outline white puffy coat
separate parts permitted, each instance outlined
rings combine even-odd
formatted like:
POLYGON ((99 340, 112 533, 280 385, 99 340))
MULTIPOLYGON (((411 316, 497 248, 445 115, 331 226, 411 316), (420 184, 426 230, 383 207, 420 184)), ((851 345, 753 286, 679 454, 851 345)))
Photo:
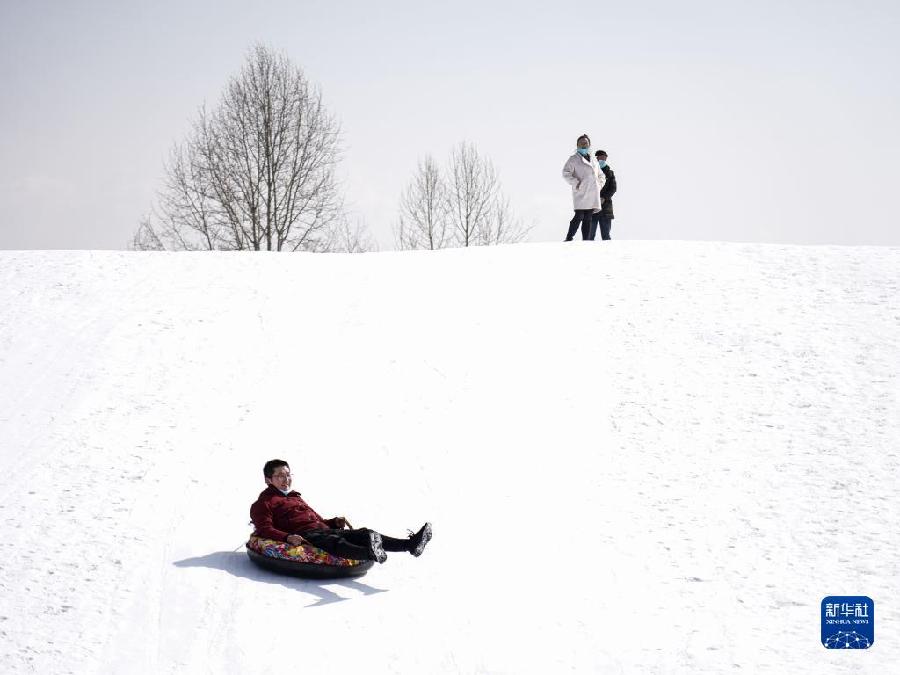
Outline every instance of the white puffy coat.
POLYGON ((575 210, 588 209, 598 210, 601 206, 600 192, 605 182, 605 177, 592 155, 586 158, 576 152, 568 159, 563 168, 562 173, 563 179, 572 186, 573 204, 575 210))

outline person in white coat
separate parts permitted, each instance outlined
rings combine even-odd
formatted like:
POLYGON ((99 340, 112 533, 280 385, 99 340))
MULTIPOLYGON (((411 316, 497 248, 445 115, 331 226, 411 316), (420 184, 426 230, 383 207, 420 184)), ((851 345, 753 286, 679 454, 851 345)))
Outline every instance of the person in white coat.
POLYGON ((577 138, 577 150, 566 162, 562 171, 563 179, 571 185, 575 215, 570 222, 565 241, 572 241, 580 225, 583 240, 589 240, 591 236, 591 224, 592 214, 601 208, 600 192, 605 182, 605 178, 590 150, 591 140, 586 134, 577 138))

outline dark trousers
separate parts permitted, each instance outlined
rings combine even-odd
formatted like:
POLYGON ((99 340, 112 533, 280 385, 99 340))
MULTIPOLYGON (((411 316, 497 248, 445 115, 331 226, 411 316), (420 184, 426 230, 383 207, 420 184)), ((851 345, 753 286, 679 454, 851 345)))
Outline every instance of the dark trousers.
POLYGON ((590 239, 594 241, 598 227, 601 233, 602 240, 611 240, 610 234, 611 230, 612 220, 607 216, 601 212, 593 214, 591 224, 590 239))
MULTIPOLYGON (((333 555, 354 560, 372 560, 369 550, 369 528, 360 528, 358 529, 319 529, 298 533, 311 544, 333 555)), ((410 551, 410 540, 394 538, 382 535, 382 544, 385 551, 391 552, 410 551)))
POLYGON ((575 211, 575 215, 570 222, 568 232, 565 241, 572 241, 580 225, 583 240, 591 239, 590 233, 591 229, 591 223, 592 209, 579 209, 575 211))

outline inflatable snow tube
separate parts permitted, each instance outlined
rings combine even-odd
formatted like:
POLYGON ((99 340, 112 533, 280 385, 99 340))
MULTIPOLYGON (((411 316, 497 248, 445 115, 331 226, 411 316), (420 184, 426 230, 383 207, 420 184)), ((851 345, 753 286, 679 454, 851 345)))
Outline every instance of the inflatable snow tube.
POLYGON ((252 562, 261 567, 278 573, 309 578, 335 578, 363 576, 373 565, 375 561, 361 561, 342 558, 330 554, 320 549, 307 544, 296 546, 275 540, 261 538, 253 535, 246 544, 248 556, 252 562))

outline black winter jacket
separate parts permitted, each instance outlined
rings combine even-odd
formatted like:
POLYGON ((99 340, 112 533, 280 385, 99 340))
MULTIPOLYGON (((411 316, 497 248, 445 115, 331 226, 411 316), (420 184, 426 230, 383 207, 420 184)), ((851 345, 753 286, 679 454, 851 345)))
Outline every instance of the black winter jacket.
POLYGON ((616 179, 614 173, 609 166, 601 168, 606 178, 606 181, 600 193, 602 203, 601 212, 610 219, 614 219, 612 197, 615 193, 617 189, 616 179))

